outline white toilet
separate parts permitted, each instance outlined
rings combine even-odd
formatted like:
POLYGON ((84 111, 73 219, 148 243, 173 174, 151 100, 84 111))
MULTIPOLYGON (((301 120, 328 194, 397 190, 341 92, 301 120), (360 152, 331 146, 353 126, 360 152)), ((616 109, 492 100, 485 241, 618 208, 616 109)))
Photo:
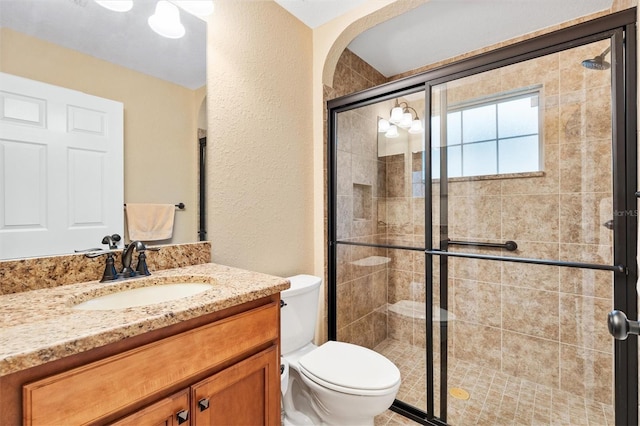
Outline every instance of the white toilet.
POLYGON ((281 293, 282 304, 281 315, 281 353, 289 368, 288 386, 283 388, 284 425, 373 425, 375 416, 385 411, 393 403, 401 382, 399 369, 385 357, 369 349, 349 343, 330 341, 318 347, 313 344, 321 278, 309 275, 299 275, 288 278, 292 286, 281 293))

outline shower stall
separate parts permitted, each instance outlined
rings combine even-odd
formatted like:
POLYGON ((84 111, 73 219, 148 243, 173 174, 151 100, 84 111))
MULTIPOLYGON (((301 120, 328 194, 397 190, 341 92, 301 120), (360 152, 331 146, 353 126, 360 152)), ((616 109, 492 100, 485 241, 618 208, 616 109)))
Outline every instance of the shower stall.
POLYGON ((616 308, 637 319, 636 279, 637 209, 636 195, 637 165, 635 117, 635 9, 561 31, 329 102, 328 318, 330 339, 354 343, 373 349, 391 359, 401 370, 402 386, 392 409, 423 424, 638 424, 638 352, 636 336, 614 341, 607 330, 607 313, 616 308))

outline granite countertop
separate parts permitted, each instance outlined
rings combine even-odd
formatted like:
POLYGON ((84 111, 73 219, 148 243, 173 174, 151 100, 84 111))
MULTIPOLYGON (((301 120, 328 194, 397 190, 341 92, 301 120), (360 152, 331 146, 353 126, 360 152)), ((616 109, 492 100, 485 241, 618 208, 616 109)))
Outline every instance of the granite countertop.
POLYGON ((289 281, 283 278, 210 263, 152 272, 151 276, 108 283, 93 281, 0 296, 0 377, 5 375, 52 361, 203 315, 274 294, 289 288, 289 281), (141 287, 170 282, 197 282, 213 284, 213 288, 197 295, 152 305, 114 310, 77 310, 70 307, 86 300, 125 289, 141 287))

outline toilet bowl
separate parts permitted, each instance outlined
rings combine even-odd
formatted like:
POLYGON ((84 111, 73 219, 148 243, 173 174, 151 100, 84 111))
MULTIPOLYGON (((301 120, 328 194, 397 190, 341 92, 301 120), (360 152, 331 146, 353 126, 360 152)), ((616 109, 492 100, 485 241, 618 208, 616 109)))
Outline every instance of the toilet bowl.
POLYGON ((342 342, 329 341, 318 347, 312 343, 315 330, 318 299, 321 279, 310 275, 290 276, 291 288, 282 292, 281 328, 282 356, 289 366, 289 382, 283 397, 285 425, 316 425, 320 424, 337 425, 373 425, 375 416, 385 411, 393 402, 401 384, 400 371, 391 361, 374 351, 360 346, 342 342))

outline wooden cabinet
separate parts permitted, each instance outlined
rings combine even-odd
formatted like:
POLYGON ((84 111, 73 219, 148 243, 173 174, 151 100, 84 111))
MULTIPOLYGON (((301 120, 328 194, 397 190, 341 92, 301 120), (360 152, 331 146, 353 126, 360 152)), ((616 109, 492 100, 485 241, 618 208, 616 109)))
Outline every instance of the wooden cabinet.
POLYGON ((263 424, 275 425, 280 423, 279 318, 279 305, 276 298, 266 304, 127 351, 49 376, 23 386, 23 418, 26 425, 94 424, 139 425, 263 424), (186 409, 189 413, 187 420, 181 420, 176 415, 186 409), (208 401, 208 407, 201 409, 198 404, 203 399, 208 401))
POLYGON ((186 389, 178 393, 162 399, 151 405, 121 419, 111 424, 111 426, 167 426, 188 425, 190 418, 190 403, 189 390, 186 389))
POLYGON ((280 421, 280 411, 272 409, 275 401, 269 401, 275 395, 279 395, 280 390, 279 369, 280 365, 276 350, 270 349, 237 364, 192 386, 192 400, 193 424, 198 426, 207 425, 277 425, 280 421), (274 383, 274 369, 278 375, 278 381, 274 383))

